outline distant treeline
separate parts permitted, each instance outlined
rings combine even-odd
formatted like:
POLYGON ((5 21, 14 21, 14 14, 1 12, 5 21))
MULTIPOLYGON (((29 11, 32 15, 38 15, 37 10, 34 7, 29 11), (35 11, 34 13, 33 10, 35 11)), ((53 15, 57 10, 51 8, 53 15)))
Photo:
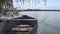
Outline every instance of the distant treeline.
POLYGON ((38 9, 25 9, 27 10, 23 9, 25 10, 6 10, 9 11, 60 11, 60 10, 50 10, 38 9))

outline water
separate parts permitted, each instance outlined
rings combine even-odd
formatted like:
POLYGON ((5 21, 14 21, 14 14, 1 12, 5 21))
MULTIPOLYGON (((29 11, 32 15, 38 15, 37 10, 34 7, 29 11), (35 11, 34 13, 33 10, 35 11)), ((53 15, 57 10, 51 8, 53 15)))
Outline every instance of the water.
MULTIPOLYGON (((44 25, 42 30, 40 31, 42 31, 41 34, 60 34, 60 12, 47 12, 47 18, 48 19, 44 20, 45 21, 41 24, 44 25)), ((40 29, 40 24, 39 27, 40 29)), ((41 25, 41 27, 42 27, 42 26, 41 25)), ((40 34, 40 33, 39 32, 39 34, 40 34)))

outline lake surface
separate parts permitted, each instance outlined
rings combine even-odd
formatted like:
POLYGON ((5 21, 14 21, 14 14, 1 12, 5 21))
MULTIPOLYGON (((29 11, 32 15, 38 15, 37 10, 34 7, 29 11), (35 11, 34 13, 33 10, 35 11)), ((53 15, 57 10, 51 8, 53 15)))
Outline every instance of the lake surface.
POLYGON ((44 12, 40 11, 41 12, 37 11, 35 12, 20 12, 21 17, 22 15, 26 15, 36 18, 38 21, 38 34, 60 34, 60 12, 58 12, 50 11, 52 12, 48 11, 50 12, 42 11, 44 12))

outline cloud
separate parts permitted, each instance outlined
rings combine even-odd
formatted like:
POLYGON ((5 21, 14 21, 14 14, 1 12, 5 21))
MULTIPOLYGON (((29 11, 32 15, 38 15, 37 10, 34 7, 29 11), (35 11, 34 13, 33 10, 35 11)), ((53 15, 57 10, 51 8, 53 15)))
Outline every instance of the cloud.
POLYGON ((35 7, 33 4, 25 3, 24 5, 21 5, 20 3, 14 3, 14 7, 20 7, 20 9, 29 9, 30 8, 30 9, 60 9, 60 4, 56 4, 54 3, 54 4, 49 3, 45 7, 44 4, 40 4, 40 5, 37 4, 35 7), (21 7, 20 6, 21 6, 21 7))

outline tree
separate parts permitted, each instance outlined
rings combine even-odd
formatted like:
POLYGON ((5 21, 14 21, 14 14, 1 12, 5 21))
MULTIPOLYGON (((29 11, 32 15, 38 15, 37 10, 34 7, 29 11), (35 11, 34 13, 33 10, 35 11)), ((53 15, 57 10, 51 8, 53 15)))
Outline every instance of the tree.
POLYGON ((2 11, 4 4, 6 0, 0 0, 0 13, 2 11))
POLYGON ((2 11, 4 11, 3 8, 3 7, 5 4, 6 0, 0 0, 0 14, 5 12, 2 11))
MULTIPOLYGON (((0 14, 3 14, 3 16, 7 14, 7 12, 10 12, 8 11, 7 10, 7 9, 3 7, 8 5, 6 4, 8 0, 0 0, 0 14)), ((11 8, 11 9, 16 10, 15 8, 11 8)), ((15 11, 16 13, 18 12, 16 11, 15 11)), ((12 12, 14 12, 13 10, 12 12)), ((11 0, 11 1, 12 1, 13 0, 11 0)))

